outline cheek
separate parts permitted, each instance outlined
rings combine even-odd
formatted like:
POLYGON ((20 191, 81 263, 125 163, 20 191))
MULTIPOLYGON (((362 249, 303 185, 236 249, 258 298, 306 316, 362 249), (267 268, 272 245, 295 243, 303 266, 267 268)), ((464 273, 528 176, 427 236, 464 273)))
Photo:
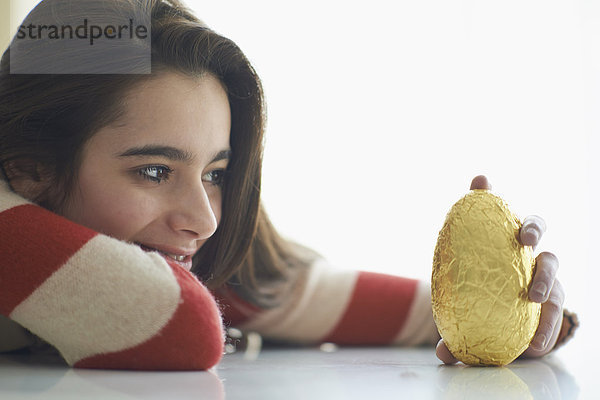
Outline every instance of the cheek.
POLYGON ((114 187, 110 188, 99 185, 92 185, 81 182, 79 192, 65 211, 64 216, 91 229, 122 240, 129 241, 137 233, 150 223, 152 220, 154 205, 145 198, 141 198, 133 191, 126 188, 119 189, 114 187))

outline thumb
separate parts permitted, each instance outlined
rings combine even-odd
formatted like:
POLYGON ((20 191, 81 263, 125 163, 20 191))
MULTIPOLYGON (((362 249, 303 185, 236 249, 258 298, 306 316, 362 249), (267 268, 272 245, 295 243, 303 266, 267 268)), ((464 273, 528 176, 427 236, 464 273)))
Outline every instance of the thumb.
POLYGON ((448 364, 454 364, 458 362, 458 361, 451 353, 444 342, 441 338, 436 347, 436 354, 437 356, 443 363, 448 364))

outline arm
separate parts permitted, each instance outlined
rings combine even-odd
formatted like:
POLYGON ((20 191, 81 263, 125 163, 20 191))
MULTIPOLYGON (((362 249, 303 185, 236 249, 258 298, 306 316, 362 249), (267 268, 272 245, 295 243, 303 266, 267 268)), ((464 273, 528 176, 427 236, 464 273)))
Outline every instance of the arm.
POLYGON ((322 260, 317 260, 299 276, 289 293, 278 307, 262 310, 239 299, 231 289, 220 290, 218 294, 224 306, 225 321, 242 330, 256 332, 268 339, 298 343, 311 343, 330 342, 353 345, 385 345, 389 344, 412 345, 423 343, 435 343, 439 337, 432 318, 429 285, 420 281, 382 274, 335 269, 322 260))
POLYGON ((136 246, 99 234, 30 203, 10 191, 5 182, 0 181, 0 255, 2 262, 0 273, 0 313, 17 322, 57 348, 70 366, 89 368, 192 370, 210 368, 219 361, 223 348, 223 336, 219 311, 211 294, 192 274, 175 265, 171 265, 158 255, 144 252, 136 246))

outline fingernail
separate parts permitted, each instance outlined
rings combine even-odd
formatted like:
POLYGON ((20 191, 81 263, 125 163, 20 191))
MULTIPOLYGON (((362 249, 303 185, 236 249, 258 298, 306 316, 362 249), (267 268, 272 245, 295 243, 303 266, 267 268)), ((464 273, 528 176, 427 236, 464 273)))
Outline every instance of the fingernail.
POLYGON ((547 285, 543 282, 538 282, 533 286, 532 290, 537 294, 543 298, 545 298, 547 290, 547 285))
POLYGON ((543 334, 537 334, 531 344, 532 347, 536 350, 541 350, 545 349, 547 340, 547 337, 543 334))
POLYGON ((533 227, 530 226, 525 229, 524 233, 533 237, 533 243, 537 243, 539 239, 539 234, 538 230, 533 227))

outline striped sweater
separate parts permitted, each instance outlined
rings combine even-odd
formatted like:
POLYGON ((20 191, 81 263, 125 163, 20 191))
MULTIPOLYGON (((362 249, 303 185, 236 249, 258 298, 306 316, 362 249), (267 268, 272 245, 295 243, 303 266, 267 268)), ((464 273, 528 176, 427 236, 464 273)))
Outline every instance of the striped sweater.
POLYGON ((267 338, 303 343, 334 342, 341 344, 403 344, 434 343, 438 336, 431 315, 429 287, 420 281, 380 274, 334 269, 321 259, 312 265, 279 307, 262 310, 241 300, 227 286, 213 294, 192 274, 155 253, 144 252, 139 247, 95 232, 30 203, 10 191, 6 183, 0 182, 0 315, 0 341, 0 352, 31 345, 31 332, 56 347, 69 365, 85 368, 160 370, 194 370, 211 368, 221 359, 224 343, 223 324, 257 332, 267 338))

